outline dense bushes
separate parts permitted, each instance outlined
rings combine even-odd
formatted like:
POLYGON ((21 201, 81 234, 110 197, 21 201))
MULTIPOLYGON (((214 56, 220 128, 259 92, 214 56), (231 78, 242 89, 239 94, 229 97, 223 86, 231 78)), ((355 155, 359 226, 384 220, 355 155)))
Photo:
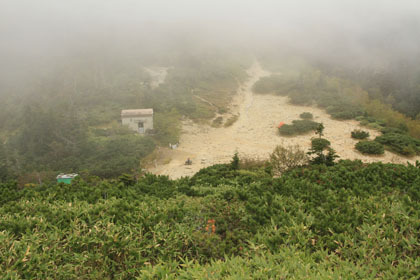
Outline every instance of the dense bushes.
POLYGON ((282 125, 279 129, 279 133, 282 135, 287 136, 291 136, 300 134, 304 134, 308 132, 313 131, 318 127, 319 123, 309 120, 293 120, 291 125, 287 124, 282 125))
POLYGON ((351 132, 351 137, 355 139, 365 139, 369 137, 369 132, 364 131, 357 129, 351 132))
POLYGON ((330 114, 332 118, 343 120, 353 119, 364 114, 364 111, 358 106, 353 105, 348 103, 339 103, 341 104, 332 105, 327 107, 326 110, 328 114, 330 114))
POLYGON ((136 135, 121 135, 117 136, 108 137, 97 143, 95 143, 94 149, 90 153, 81 158, 83 160, 79 167, 79 170, 88 170, 92 175, 96 175, 105 178, 114 178, 123 173, 127 172, 138 171, 140 167, 139 159, 143 158, 154 150, 155 144, 150 137, 144 137, 136 135))
MULTIPOLYGON (((386 146, 390 151, 400 154, 408 156, 412 156, 420 153, 420 140, 414 138, 408 135, 408 128, 402 124, 398 127, 389 127, 385 126, 385 122, 376 119, 372 117, 363 117, 357 118, 363 126, 365 125, 371 128, 380 129, 382 133, 382 135, 375 138, 376 142, 386 146)), ((356 147, 360 152, 367 153, 382 154, 381 150, 380 145, 370 142, 368 143, 370 144, 358 143, 356 147)), ((364 139, 368 137, 370 133, 359 130, 355 130, 351 134, 353 138, 358 139, 364 139)))
POLYGON ((420 140, 414 138, 410 136, 405 134, 395 133, 390 132, 382 135, 375 138, 375 142, 376 141, 384 145, 392 151, 403 155, 412 156, 420 153, 420 140))
POLYGON ((394 133, 399 134, 407 134, 407 131, 405 131, 399 128, 389 127, 385 127, 381 129, 382 134, 394 133))
POLYGON ((408 156, 412 156, 420 153, 420 140, 414 138, 408 135, 407 127, 401 126, 397 127, 385 127, 381 128, 382 135, 375 138, 375 142, 376 141, 384 145, 391 151, 400 154, 408 156))
POLYGON ((363 105, 369 115, 374 117, 383 121, 385 125, 384 126, 396 128, 409 132, 407 133, 413 137, 420 138, 420 120, 414 120, 392 109, 390 105, 382 103, 381 101, 374 99, 372 100, 366 100, 363 105))
POLYGON ((383 154, 384 152, 384 147, 381 143, 374 141, 359 141, 355 146, 355 148, 359 151, 364 154, 372 154, 376 155, 383 154))
MULTIPOLYGON (((368 93, 372 88, 366 91, 362 90, 357 82, 351 80, 346 78, 340 78, 329 73, 323 72, 303 63, 304 64, 297 67, 292 64, 281 70, 289 75, 273 75, 262 79, 255 84, 264 89, 256 93, 274 93, 289 96, 291 104, 302 105, 310 105, 315 104, 321 108, 324 108, 333 118, 340 119, 348 119, 357 118, 361 120, 361 124, 376 129, 380 129, 386 126, 398 128, 405 130, 413 137, 420 138, 420 120, 413 117, 419 113, 410 114, 413 119, 394 110, 391 105, 387 104, 390 100, 376 99, 379 95, 375 93, 374 98, 368 93)), ((266 62, 266 64, 270 64, 277 63, 281 67, 286 65, 277 62, 266 62)), ((390 92, 382 96, 393 96, 390 92)))
POLYGON ((307 270, 300 267, 302 263, 311 267, 314 277, 368 278, 372 275, 387 278, 416 278, 418 273, 415 264, 419 251, 417 246, 420 209, 420 168, 413 166, 375 163, 366 165, 358 161, 343 161, 331 167, 315 165, 293 169, 276 178, 246 170, 233 170, 231 165, 216 165, 200 171, 191 179, 170 180, 166 177, 149 175, 129 184, 115 181, 102 181, 93 186, 79 179, 71 185, 54 185, 20 189, 13 184, 0 184, 0 260, 0 269, 4 278, 84 278, 151 278, 169 274, 168 279, 196 277, 201 278, 206 275, 204 271, 215 273, 215 277, 232 275, 242 278, 284 274, 308 276, 307 270), (221 274, 224 267, 230 270, 221 274))

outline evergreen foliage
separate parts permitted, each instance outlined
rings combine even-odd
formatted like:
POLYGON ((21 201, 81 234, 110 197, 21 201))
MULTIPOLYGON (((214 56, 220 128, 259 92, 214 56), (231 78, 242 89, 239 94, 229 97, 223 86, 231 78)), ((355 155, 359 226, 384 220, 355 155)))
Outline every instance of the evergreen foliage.
POLYGON ((231 162, 230 165, 232 169, 233 170, 237 170, 239 169, 239 165, 240 161, 239 159, 238 152, 235 152, 231 162))
POLYGON ((324 123, 319 123, 315 130, 315 135, 316 133, 319 137, 320 138, 324 135, 323 132, 325 128, 323 124, 324 123))
POLYGON ((331 166, 335 164, 334 160, 340 157, 336 154, 335 150, 330 147, 330 141, 321 137, 324 127, 321 123, 318 127, 317 132, 320 136, 319 138, 312 138, 311 141, 311 148, 308 152, 307 154, 313 157, 310 159, 310 163, 315 164, 324 164, 328 166, 331 166), (324 150, 327 150, 327 153, 325 154, 324 150))

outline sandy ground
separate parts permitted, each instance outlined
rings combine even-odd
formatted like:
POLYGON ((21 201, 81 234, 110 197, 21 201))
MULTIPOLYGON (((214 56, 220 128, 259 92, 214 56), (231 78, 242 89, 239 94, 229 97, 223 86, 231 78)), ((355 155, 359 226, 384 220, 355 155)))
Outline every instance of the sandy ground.
POLYGON ((251 89, 253 84, 262 77, 270 74, 262 69, 256 62, 248 71, 249 79, 244 85, 240 86, 231 106, 231 111, 239 115, 239 119, 230 127, 216 128, 187 121, 183 122, 183 132, 177 149, 161 148, 158 152, 158 159, 147 169, 154 174, 168 175, 172 178, 179 178, 183 176, 191 176, 203 168, 218 163, 229 163, 236 150, 240 157, 244 156, 263 159, 267 157, 279 143, 286 146, 297 144, 306 149, 310 147, 310 139, 316 135, 314 133, 293 137, 285 137, 279 136, 277 126, 279 122, 291 123, 292 120, 299 119, 299 115, 303 112, 311 112, 314 116, 314 120, 325 125, 324 137, 331 141, 333 147, 341 159, 360 159, 365 162, 372 162, 377 161, 399 163, 413 162, 420 160, 420 156, 410 159, 388 152, 381 156, 365 156, 353 148, 357 141, 350 137, 352 130, 359 128, 370 132, 371 140, 381 133, 377 131, 360 127, 357 121, 339 121, 331 119, 323 110, 312 107, 289 105, 287 97, 268 95, 254 95, 251 89), (189 166, 183 165, 188 157, 192 160, 193 164, 189 166))

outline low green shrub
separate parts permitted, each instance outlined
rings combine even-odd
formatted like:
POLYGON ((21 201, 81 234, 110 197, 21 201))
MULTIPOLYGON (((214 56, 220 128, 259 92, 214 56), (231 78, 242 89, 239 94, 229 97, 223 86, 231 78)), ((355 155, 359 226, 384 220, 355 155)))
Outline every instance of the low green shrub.
POLYGON ((224 127, 228 127, 232 125, 238 120, 239 116, 238 115, 234 115, 232 116, 226 120, 225 124, 224 122, 224 127))
POLYGON ((292 124, 285 124, 279 128, 279 133, 282 135, 286 136, 290 136, 302 134, 312 131, 313 131, 318 127, 319 123, 309 120, 294 120, 293 119, 292 124))
POLYGON ((305 165, 310 161, 304 150, 298 145, 285 147, 280 145, 278 145, 273 151, 270 155, 270 164, 272 168, 273 175, 280 175, 287 171, 296 167, 305 165))
POLYGON ((364 131, 357 129, 351 132, 351 137, 355 139, 364 139, 368 138, 370 134, 369 133, 369 132, 364 131))
POLYGON ((212 122, 212 126, 217 127, 221 126, 221 125, 223 122, 223 117, 219 116, 215 118, 212 122))
POLYGON ((355 146, 355 148, 359 151, 364 154, 372 154, 376 155, 383 154, 384 152, 384 147, 381 143, 374 141, 359 141, 355 146))
POLYGON ((304 112, 300 114, 300 118, 305 119, 313 119, 313 115, 309 112, 304 112))

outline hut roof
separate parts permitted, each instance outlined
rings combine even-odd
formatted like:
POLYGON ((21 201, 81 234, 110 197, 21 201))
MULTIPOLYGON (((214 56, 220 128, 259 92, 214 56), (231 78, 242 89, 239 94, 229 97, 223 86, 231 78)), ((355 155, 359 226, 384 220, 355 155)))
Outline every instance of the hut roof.
POLYGON ((124 117, 141 116, 146 116, 153 115, 153 109, 151 108, 147 108, 149 109, 136 109, 122 110, 121 112, 121 116, 124 117))
POLYGON ((58 177, 55 178, 60 179, 72 179, 78 176, 79 175, 75 173, 69 174, 62 174, 62 173, 56 176, 58 177))

